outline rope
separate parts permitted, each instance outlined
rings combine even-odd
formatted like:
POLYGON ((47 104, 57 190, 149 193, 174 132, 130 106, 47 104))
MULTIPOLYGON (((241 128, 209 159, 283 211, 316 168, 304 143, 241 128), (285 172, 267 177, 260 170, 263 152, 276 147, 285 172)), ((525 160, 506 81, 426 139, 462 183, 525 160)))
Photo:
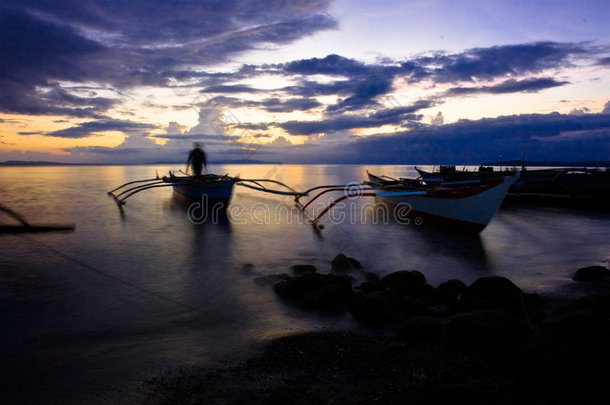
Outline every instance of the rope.
POLYGON ((23 236, 15 235, 17 237, 34 242, 44 247, 56 255, 83 267, 97 274, 119 283, 148 295, 169 302, 187 309, 193 311, 200 313, 204 312, 199 308, 171 298, 149 289, 143 288, 123 279, 98 269, 78 259, 76 259, 56 249, 41 241, 23 236))

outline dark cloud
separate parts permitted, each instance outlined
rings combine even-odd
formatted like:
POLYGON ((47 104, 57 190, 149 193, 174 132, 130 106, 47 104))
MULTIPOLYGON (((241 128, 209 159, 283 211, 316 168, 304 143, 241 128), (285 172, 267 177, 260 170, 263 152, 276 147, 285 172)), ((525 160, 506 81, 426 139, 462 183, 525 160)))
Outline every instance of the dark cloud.
POLYGON ((343 96, 348 96, 355 93, 357 85, 353 80, 340 80, 329 83, 321 83, 311 80, 301 80, 298 85, 284 87, 278 90, 285 92, 285 93, 308 98, 318 96, 334 95, 343 96))
POLYGON ((78 35, 74 29, 48 21, 44 21, 22 10, 15 10, 0 6, 0 81, 0 86, 3 90, 3 95, 0 99, 0 111, 12 113, 69 115, 79 117, 92 117, 98 115, 97 111, 105 111, 114 101, 97 97, 89 98, 75 96, 60 88, 54 80, 84 81, 89 78, 88 73, 74 63, 77 58, 95 58, 103 48, 95 42, 78 35))
POLYGON ((392 92, 394 80, 401 79, 413 83, 423 80, 431 80, 437 83, 477 83, 505 79, 501 84, 492 86, 488 85, 473 87, 457 87, 449 91, 446 95, 451 96, 480 93, 502 94, 520 92, 532 92, 567 84, 552 78, 521 78, 525 75, 536 75, 550 68, 559 69, 570 65, 576 57, 594 57, 598 51, 583 44, 544 42, 537 43, 497 46, 486 48, 476 48, 453 54, 439 53, 428 56, 421 56, 405 61, 387 61, 374 64, 365 64, 359 61, 333 54, 322 58, 305 59, 274 66, 277 74, 302 76, 299 85, 286 87, 281 90, 289 94, 310 97, 333 95, 340 97, 336 104, 328 106, 327 111, 338 113, 379 107, 378 99, 392 92), (336 76, 341 79, 329 83, 311 80, 316 75, 336 76))
POLYGON ((203 141, 212 140, 231 141, 236 139, 236 137, 225 135, 201 134, 156 134, 149 137, 153 138, 173 140, 181 140, 188 141, 201 140, 203 141))
POLYGON ((201 107, 207 107, 214 106, 218 107, 239 108, 245 107, 258 108, 273 113, 283 113, 297 111, 305 111, 319 107, 323 104, 312 98, 297 98, 281 99, 277 97, 267 98, 259 101, 249 100, 238 98, 222 96, 218 96, 198 105, 201 107))
POLYGON ((435 81, 440 83, 451 82, 487 81, 508 75, 516 76, 541 72, 546 69, 564 67, 569 65, 572 57, 587 53, 586 46, 568 43, 538 42, 539 43, 497 46, 486 48, 476 48, 457 54, 441 54, 419 58, 411 62, 410 68, 414 73, 412 78, 419 80, 421 76, 430 77, 435 81))
POLYGON ((68 152, 87 153, 98 154, 111 156, 138 155, 146 154, 151 151, 147 148, 116 148, 112 147, 92 146, 85 147, 79 147, 65 148, 61 150, 68 152))
POLYGON ((283 129, 291 135, 303 135, 307 136, 317 134, 326 133, 361 128, 374 128, 386 125, 392 125, 409 126, 413 123, 419 122, 424 116, 415 114, 418 110, 427 108, 433 105, 431 101, 420 101, 411 106, 375 110, 371 113, 367 115, 348 115, 344 114, 318 121, 289 121, 269 124, 283 129))
POLYGON ((304 111, 319 107, 323 104, 314 99, 304 98, 294 98, 290 99, 282 100, 278 98, 269 98, 262 101, 260 105, 263 109, 269 112, 274 112, 279 113, 283 112, 304 111))
POLYGON ((361 81, 356 85, 352 96, 346 98, 334 105, 329 106, 327 110, 330 112, 338 112, 358 110, 367 107, 374 107, 379 105, 374 99, 375 97, 384 95, 388 93, 392 90, 393 86, 392 87, 393 78, 389 77, 371 76, 361 81))
POLYGON ((455 164, 479 164, 485 161, 496 160, 500 154, 506 159, 519 159, 524 150, 529 160, 562 160, 567 161, 590 160, 607 160, 610 155, 610 122, 604 114, 566 115, 554 113, 546 115, 517 115, 475 121, 463 120, 453 124, 438 126, 425 126, 395 135, 383 135, 356 140, 349 145, 344 145, 343 150, 350 150, 349 161, 356 162, 399 164, 427 163, 434 164, 444 163, 455 164))
POLYGON ((534 78, 530 79, 519 80, 509 79, 499 84, 492 86, 466 87, 458 87, 448 90, 446 94, 450 96, 457 96, 483 93, 498 94, 502 94, 522 92, 537 92, 545 89, 562 86, 570 83, 569 82, 563 81, 558 81, 552 78, 534 78))
POLYGON ((107 131, 117 131, 124 132, 148 130, 157 128, 155 125, 138 123, 129 121, 106 119, 108 120, 102 120, 86 122, 79 124, 76 126, 51 132, 46 132, 42 135, 54 137, 71 138, 85 138, 97 133, 107 131))
POLYGON ((210 86, 205 88, 200 92, 207 93, 258 93, 264 90, 254 88, 250 86, 234 84, 235 85, 220 85, 210 86))
POLYGON ((370 74, 371 68, 361 62, 334 54, 330 54, 324 58, 314 58, 294 61, 283 65, 283 70, 287 73, 291 74, 310 75, 316 75, 320 74, 327 75, 346 76, 344 77, 364 76, 370 74))
MULTIPOLYGON (((330 1, 324 0, 308 0, 296 2, 287 2, 280 0, 227 0, 219 2, 205 2, 156 0, 127 2, 120 0, 91 1, 67 0, 52 2, 41 0, 4 0, 0 5, 0 85, 4 95, 0 100, 0 111, 27 114, 46 114, 101 118, 114 101, 94 97, 86 99, 64 89, 62 94, 57 87, 62 81, 107 83, 119 90, 141 85, 170 86, 176 81, 202 77, 214 78, 196 67, 217 64, 241 52, 257 48, 264 44, 284 44, 322 30, 336 28, 336 22, 325 13, 330 1), (49 94, 49 89, 54 90, 56 94, 49 94)), ((244 68, 240 74, 245 74, 248 69, 244 68)))
POLYGON ((345 79, 327 83, 319 83, 305 79, 297 86, 289 87, 282 89, 290 93, 308 97, 323 95, 329 95, 346 96, 334 105, 330 105, 326 111, 335 113, 357 110, 368 107, 375 107, 379 105, 375 98, 389 93, 393 88, 393 81, 400 72, 400 67, 394 64, 365 64, 356 60, 334 54, 321 58, 314 58, 295 61, 279 66, 279 70, 284 74, 308 76, 316 75, 337 76, 345 79))
POLYGON ((270 125, 263 123, 240 123, 235 125, 234 126, 234 127, 239 129, 256 130, 268 130, 270 126, 270 125))

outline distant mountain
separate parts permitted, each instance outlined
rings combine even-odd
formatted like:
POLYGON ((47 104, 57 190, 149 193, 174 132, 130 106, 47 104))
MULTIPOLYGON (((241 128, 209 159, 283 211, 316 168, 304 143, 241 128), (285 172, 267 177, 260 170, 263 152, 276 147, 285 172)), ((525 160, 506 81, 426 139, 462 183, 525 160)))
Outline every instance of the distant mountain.
POLYGON ((78 165, 71 163, 52 162, 46 161, 27 161, 9 160, 11 161, 0 162, 0 166, 46 166, 53 165, 65 166, 78 165))
POLYGON ((519 167, 523 165, 529 167, 610 167, 610 161, 583 161, 575 162, 553 161, 535 161, 510 160, 506 161, 502 161, 486 162, 480 165, 487 166, 515 166, 519 167))
MULTIPOLYGON (((182 165, 186 162, 153 162, 131 163, 68 163, 44 161, 29 161, 9 160, 11 161, 0 162, 0 166, 80 166, 84 165, 91 166, 114 165, 139 165, 162 164, 171 164, 182 165)), ((244 159, 242 160, 234 160, 212 161, 208 164, 282 164, 282 162, 275 162, 255 160, 248 160, 244 159)))

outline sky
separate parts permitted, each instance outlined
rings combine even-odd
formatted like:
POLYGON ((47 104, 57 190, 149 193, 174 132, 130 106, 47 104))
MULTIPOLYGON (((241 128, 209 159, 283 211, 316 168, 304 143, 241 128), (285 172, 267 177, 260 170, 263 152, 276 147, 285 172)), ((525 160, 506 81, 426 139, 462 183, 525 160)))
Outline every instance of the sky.
POLYGON ((1 0, 0 11, 0 161, 19 160, 76 163, 127 163, 184 162, 194 142, 202 142, 211 162, 249 160, 294 163, 429 164, 478 164, 488 161, 519 159, 571 161, 610 160, 610 1, 524 0, 416 0, 412 1, 282 0, 1 0))

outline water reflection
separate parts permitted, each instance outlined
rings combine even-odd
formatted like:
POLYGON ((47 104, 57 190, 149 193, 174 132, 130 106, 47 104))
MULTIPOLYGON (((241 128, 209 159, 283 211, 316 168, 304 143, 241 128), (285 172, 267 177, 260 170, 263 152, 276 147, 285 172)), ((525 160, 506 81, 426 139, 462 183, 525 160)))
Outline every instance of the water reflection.
MULTIPOLYGON (((491 274, 507 276, 524 289, 552 291, 569 282, 575 268, 608 260, 610 214, 566 210, 517 207, 501 210, 481 235, 475 236, 396 222, 373 221, 372 213, 350 220, 351 200, 346 200, 345 220, 337 224, 324 219, 326 227, 318 239, 287 197, 266 195, 236 186, 232 204, 244 210, 239 214, 229 209, 196 224, 188 219, 188 205, 174 197, 171 188, 154 189, 135 195, 125 207, 126 220, 122 221, 107 191, 126 182, 166 173, 175 167, 165 166, 125 166, 0 168, 2 202, 24 215, 28 220, 77 224, 74 234, 48 234, 22 238, 2 236, 4 254, 0 258, 0 279, 9 283, 0 289, 0 304, 6 311, 4 329, 0 333, 6 344, 0 354, 8 356, 14 346, 31 355, 13 358, 12 366, 21 367, 24 358, 30 370, 8 382, 37 384, 34 369, 48 370, 47 375, 74 376, 60 366, 66 358, 72 369, 102 370, 91 379, 125 380, 143 367, 170 367, 203 358, 231 353, 250 339, 338 324, 336 320, 317 319, 285 309, 277 300, 270 286, 255 284, 255 277, 288 272, 291 265, 299 263, 313 264, 323 273, 330 271, 330 262, 340 252, 359 260, 367 271, 383 274, 403 269, 419 269, 433 286, 454 277, 468 283, 481 276, 491 274), (51 353, 60 360, 56 363, 40 359, 37 353, 51 353), (131 371, 116 366, 131 363, 131 371), (262 216, 264 210, 279 215, 262 216)), ((379 166, 219 165, 209 168, 214 172, 253 178, 269 177, 300 189, 325 184, 340 184, 363 180, 367 170, 394 177, 408 176, 412 168, 405 166, 379 166)), ((372 200, 352 200, 357 213, 372 200)))
POLYGON ((167 208, 177 219, 183 221, 186 219, 194 225, 217 225, 230 231, 230 221, 228 213, 228 206, 218 203, 210 203, 204 198, 200 201, 189 200, 173 192, 171 198, 167 200, 167 208))

